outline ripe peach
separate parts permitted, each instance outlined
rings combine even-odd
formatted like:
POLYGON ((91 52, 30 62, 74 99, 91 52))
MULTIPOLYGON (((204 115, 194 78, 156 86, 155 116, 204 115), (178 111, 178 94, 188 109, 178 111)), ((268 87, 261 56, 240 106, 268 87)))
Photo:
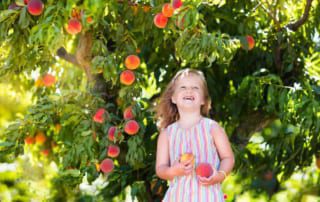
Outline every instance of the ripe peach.
POLYGON ((25 144, 30 145, 30 144, 34 144, 35 139, 33 138, 35 137, 28 136, 24 139, 25 143, 25 144))
POLYGON ((126 108, 123 113, 123 117, 125 120, 129 120, 134 118, 134 115, 132 110, 132 106, 130 106, 126 108))
POLYGON ((133 70, 137 68, 138 68, 138 67, 140 64, 140 58, 138 56, 134 55, 130 55, 126 57, 125 61, 125 65, 127 69, 133 70))
POLYGON ((126 133, 130 135, 134 135, 139 131, 140 127, 137 121, 133 120, 129 120, 125 125, 124 130, 126 133))
POLYGON ((35 137, 35 139, 36 143, 41 145, 44 144, 45 140, 46 142, 46 137, 44 133, 40 131, 38 132, 37 133, 35 137))
POLYGON ((117 157, 120 153, 120 148, 116 145, 111 145, 108 147, 108 151, 107 154, 109 157, 113 157, 113 158, 117 157))
POLYGON ((120 82, 125 85, 129 85, 133 84, 133 83, 135 80, 135 76, 134 72, 133 72, 130 70, 126 70, 122 72, 121 71, 120 78, 120 82))
POLYGON ((105 109, 103 108, 99 108, 96 112, 94 116, 93 115, 93 120, 98 123, 103 123, 104 121, 105 115, 104 117, 105 112, 105 109))
POLYGON ((154 23, 156 27, 161 28, 165 28, 167 24, 168 20, 169 19, 162 14, 163 13, 157 13, 159 14, 155 15, 154 19, 154 23))
POLYGON ((43 2, 40 0, 30 0, 27 4, 27 9, 30 14, 36 16, 41 15, 42 11, 43 13, 44 6, 43 2))
POLYGON ((208 163, 199 163, 196 169, 196 174, 199 176, 208 178, 209 177, 213 174, 213 170, 210 164, 208 163))
POLYGON ((183 163, 189 161, 191 159, 193 159, 192 162, 193 165, 195 161, 193 154, 191 153, 185 153, 181 155, 180 158, 180 162, 183 163))
POLYGON ((76 34, 80 33, 82 29, 82 25, 80 21, 76 18, 73 18, 69 20, 68 23, 67 29, 66 29, 69 34, 76 34))
POLYGON ((255 41, 253 37, 251 35, 247 35, 246 38, 246 44, 241 44, 242 48, 249 50, 253 49, 254 45, 255 45, 255 41))
POLYGON ((165 3, 162 8, 162 14, 166 17, 171 17, 173 14, 174 10, 171 4, 169 3, 165 3))
POLYGON ((173 8, 176 9, 180 8, 182 5, 182 1, 180 0, 173 0, 172 5, 173 8))
POLYGON ((45 156, 48 156, 50 152, 50 150, 49 149, 45 149, 41 151, 41 154, 45 156))
POLYGON ((93 19, 90 15, 89 18, 88 16, 86 20, 87 22, 87 23, 91 24, 93 21, 93 19))
POLYGON ((53 75, 46 73, 48 74, 46 74, 43 76, 42 81, 44 86, 49 87, 53 85, 56 81, 56 79, 53 75))
POLYGON ((117 134, 116 139, 119 139, 120 135, 121 137, 121 133, 119 130, 118 132, 116 126, 111 126, 108 130, 108 140, 112 141, 113 143, 115 140, 115 133, 117 130, 117 134))
POLYGON ((114 170, 114 164, 112 160, 108 158, 107 158, 103 160, 100 165, 100 170, 105 173, 109 173, 112 172, 113 168, 114 170))

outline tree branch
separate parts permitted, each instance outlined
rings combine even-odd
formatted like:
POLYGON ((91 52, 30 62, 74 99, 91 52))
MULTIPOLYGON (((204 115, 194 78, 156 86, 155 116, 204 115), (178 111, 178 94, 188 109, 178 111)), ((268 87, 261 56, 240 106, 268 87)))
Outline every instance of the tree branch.
POLYGON ((305 23, 308 18, 310 9, 311 9, 312 1, 314 0, 307 0, 303 15, 302 16, 300 19, 293 23, 288 24, 286 27, 293 31, 295 31, 301 26, 305 23))
POLYGON ((62 59, 75 65, 76 66, 81 67, 76 58, 75 55, 70 54, 66 51, 64 47, 60 47, 57 51, 57 56, 58 56, 62 59))
POLYGON ((78 67, 79 67, 85 71, 87 78, 89 82, 93 80, 93 77, 90 70, 91 64, 91 60, 92 54, 91 56, 92 40, 92 34, 88 32, 85 33, 80 35, 80 36, 77 49, 75 55, 71 54, 66 51, 64 47, 59 48, 57 51, 57 55, 64 60, 73 64, 78 67))

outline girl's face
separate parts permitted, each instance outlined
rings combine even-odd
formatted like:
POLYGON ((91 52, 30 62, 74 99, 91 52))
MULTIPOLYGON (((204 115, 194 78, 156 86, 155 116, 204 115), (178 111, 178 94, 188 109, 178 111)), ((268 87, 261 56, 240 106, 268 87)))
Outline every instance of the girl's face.
POLYGON ((174 91, 172 98, 171 98, 173 103, 177 105, 178 108, 184 108, 188 109, 193 108, 199 109, 202 107, 200 106, 204 104, 204 95, 202 83, 203 83, 200 77, 196 75, 192 74, 187 74, 189 75, 181 75, 177 80, 175 84, 174 91))

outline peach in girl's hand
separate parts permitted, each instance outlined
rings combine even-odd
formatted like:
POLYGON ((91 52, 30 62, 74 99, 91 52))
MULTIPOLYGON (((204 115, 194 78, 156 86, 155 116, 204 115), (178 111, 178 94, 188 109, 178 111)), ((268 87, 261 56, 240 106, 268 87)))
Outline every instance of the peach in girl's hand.
POLYGON ((180 160, 181 163, 185 163, 191 160, 192 158, 192 164, 194 164, 195 158, 194 160, 194 155, 191 153, 185 153, 181 155, 180 160))
POLYGON ((212 176, 212 175, 214 171, 212 167, 209 163, 199 163, 199 164, 196 169, 196 172, 197 176, 204 177, 208 178, 208 177, 212 176))

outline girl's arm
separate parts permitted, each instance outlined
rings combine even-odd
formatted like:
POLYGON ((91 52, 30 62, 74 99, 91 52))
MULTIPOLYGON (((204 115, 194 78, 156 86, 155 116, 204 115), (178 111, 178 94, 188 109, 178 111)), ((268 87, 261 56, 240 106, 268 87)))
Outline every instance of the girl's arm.
POLYGON ((223 128, 216 123, 215 123, 213 127, 210 132, 212 136, 218 153, 220 158, 220 166, 218 171, 211 176, 212 177, 206 178, 200 177, 199 180, 201 184, 205 185, 209 185, 222 182, 225 178, 232 170, 234 166, 235 161, 233 151, 232 151, 230 143, 226 134, 223 128))
POLYGON ((156 163, 156 173, 159 178, 166 180, 172 180, 175 176, 179 176, 191 174, 193 168, 192 159, 190 160, 185 163, 181 163, 178 161, 174 162, 174 164, 170 167, 169 146, 169 142, 165 130, 162 130, 158 138, 157 148, 156 163))

